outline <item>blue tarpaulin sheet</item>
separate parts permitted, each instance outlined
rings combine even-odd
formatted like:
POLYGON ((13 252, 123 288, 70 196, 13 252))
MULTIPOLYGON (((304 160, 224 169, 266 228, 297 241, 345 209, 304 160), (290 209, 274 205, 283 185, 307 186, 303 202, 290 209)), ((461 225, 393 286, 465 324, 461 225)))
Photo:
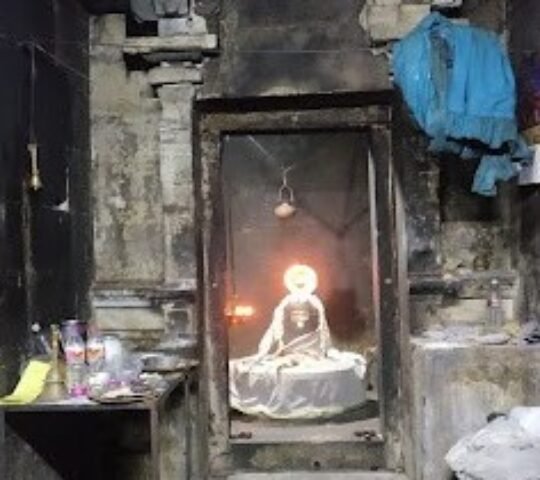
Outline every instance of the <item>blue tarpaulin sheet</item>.
POLYGON ((482 195, 495 196, 497 181, 510 179, 519 172, 520 162, 530 158, 531 152, 518 133, 516 117, 516 92, 515 79, 509 60, 496 34, 481 29, 454 23, 440 14, 434 13, 429 15, 408 35, 393 47, 393 68, 394 80, 400 89, 415 119, 431 140, 430 149, 435 152, 449 152, 457 154, 464 158, 481 158, 473 184, 473 191, 482 195))

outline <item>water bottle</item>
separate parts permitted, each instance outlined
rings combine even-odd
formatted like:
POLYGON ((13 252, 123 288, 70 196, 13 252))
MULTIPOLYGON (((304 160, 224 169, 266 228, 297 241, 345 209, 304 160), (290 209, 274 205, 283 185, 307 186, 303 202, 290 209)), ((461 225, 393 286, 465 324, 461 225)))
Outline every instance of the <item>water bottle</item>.
POLYGON ((88 392, 87 381, 87 367, 85 363, 81 363, 77 364, 66 364, 66 384, 69 396, 72 397, 82 397, 86 396, 88 392))
POLYGON ((86 349, 86 355, 89 371, 92 374, 102 371, 104 367, 105 355, 105 346, 103 338, 96 329, 91 329, 87 340, 86 349))
POLYGON ((104 351, 104 362, 105 370, 110 374, 110 381, 113 385, 122 383, 122 371, 124 359, 124 352, 122 344, 120 340, 117 336, 111 334, 103 335, 104 351))
POLYGON ((500 333, 504 325, 504 312, 502 306, 502 301, 500 287, 500 282, 496 279, 492 279, 490 282, 488 298, 488 306, 487 333, 500 333))
POLYGON ((85 352, 85 344, 81 335, 74 329, 69 329, 64 340, 64 351, 66 363, 66 384, 69 395, 73 397, 82 396, 86 394, 86 375, 85 352))

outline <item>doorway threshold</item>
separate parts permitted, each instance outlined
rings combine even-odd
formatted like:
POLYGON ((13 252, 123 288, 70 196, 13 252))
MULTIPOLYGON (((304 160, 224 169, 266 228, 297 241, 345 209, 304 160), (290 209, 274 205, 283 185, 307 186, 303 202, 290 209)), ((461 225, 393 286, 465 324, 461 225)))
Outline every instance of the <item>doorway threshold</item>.
POLYGON ((232 420, 231 425, 231 443, 248 443, 252 444, 263 443, 283 443, 306 442, 321 443, 332 442, 353 442, 382 440, 379 418, 354 420, 344 423, 329 422, 323 423, 306 423, 288 422, 270 423, 241 420, 232 420))
POLYGON ((328 442, 312 442, 295 439, 296 441, 273 443, 232 443, 233 466, 235 470, 242 471, 282 472, 285 466, 288 469, 302 471, 322 472, 339 469, 354 470, 366 470, 370 471, 383 470, 385 466, 384 442, 380 441, 328 442))
POLYGON ((373 472, 351 471, 345 472, 341 471, 321 472, 299 471, 295 472, 265 473, 251 473, 247 472, 241 473, 236 473, 228 477, 228 480, 409 480, 405 475, 391 472, 373 472))
POLYGON ((379 407, 376 395, 370 392, 370 400, 360 406, 329 418, 294 420, 275 420, 266 418, 249 416, 235 411, 231 412, 231 443, 236 444, 263 444, 305 442, 313 443, 358 442, 373 442, 382 441, 382 431, 379 413, 379 407))

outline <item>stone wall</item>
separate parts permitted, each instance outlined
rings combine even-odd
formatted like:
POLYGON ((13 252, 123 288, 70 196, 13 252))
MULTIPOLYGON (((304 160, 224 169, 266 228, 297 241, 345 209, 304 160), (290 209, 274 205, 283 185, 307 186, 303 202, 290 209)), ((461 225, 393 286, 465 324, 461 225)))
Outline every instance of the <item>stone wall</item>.
POLYGON ((487 416, 492 413, 503 413, 518 405, 536 406, 540 397, 540 386, 536 369, 540 356, 540 351, 537 347, 485 346, 454 342, 441 342, 422 340, 415 340, 412 347, 413 383, 413 435, 415 439, 415 455, 417 470, 415 480, 451 480, 453 476, 444 460, 446 453, 459 439, 482 428, 487 422, 487 416))
MULTIPOLYGON (((424 137, 418 134, 405 109, 395 109, 394 152, 405 204, 408 242, 408 264, 411 289, 410 302, 411 341, 410 350, 410 384, 403 387, 413 389, 402 407, 404 417, 413 423, 408 434, 413 440, 413 462, 407 466, 409 477, 418 480, 451 480, 453 476, 443 458, 451 446, 461 437, 485 426, 487 414, 497 411, 506 411, 516 405, 536 405, 540 394, 533 365, 537 362, 538 349, 518 347, 514 344, 503 346, 484 346, 455 337, 452 341, 433 341, 413 336, 437 328, 466 328, 484 325, 487 319, 487 286, 492 278, 498 278, 502 286, 503 307, 507 323, 519 323, 525 320, 523 300, 535 297, 536 271, 533 253, 524 262, 519 260, 520 230, 520 216, 524 214, 524 242, 527 252, 537 252, 534 219, 537 196, 532 190, 518 193, 515 185, 503 186, 497 199, 484 199, 471 193, 470 187, 476 166, 451 156, 436 157, 428 154, 424 137), (527 295, 523 294, 523 277, 530 283, 527 295), (520 198, 526 200, 525 206, 519 211, 520 198)), ((474 24, 496 31, 505 39, 508 33, 505 2, 464 1, 455 14, 474 24)))
POLYGON ((34 321, 44 325, 85 314, 87 307, 91 265, 90 205, 88 187, 90 181, 88 95, 88 16, 81 6, 71 1, 41 1, 25 0, 7 5, 0 19, 0 57, 5 68, 1 81, 3 107, 0 116, 0 164, 4 179, 0 186, 0 279, 2 294, 0 309, 0 395, 11 389, 16 382, 21 365, 31 353, 30 326, 34 321), (28 144, 36 143, 36 157, 41 189, 29 188, 30 162, 28 144))
POLYGON ((144 73, 139 71, 129 72, 124 64, 122 46, 125 39, 125 24, 123 15, 108 15, 92 21, 91 80, 92 157, 94 179, 95 285, 108 284, 159 285, 164 277, 162 193, 161 189, 159 157, 159 134, 160 106, 144 73))
MULTIPOLYGON (((531 318, 540 319, 540 264, 538 260, 540 256, 540 225, 539 221, 540 197, 538 185, 531 185, 520 188, 519 197, 522 215, 521 236, 521 269, 524 274, 523 282, 524 314, 531 318)), ((533 101, 522 86, 531 81, 525 82, 525 67, 532 62, 537 64, 540 51, 540 35, 534 25, 537 25, 540 18, 540 4, 531 0, 514 0, 509 3, 509 22, 510 44, 515 67, 518 73, 520 89, 520 104, 529 108, 533 101)), ((523 125, 523 127, 531 127, 534 125, 523 125)))
MULTIPOLYGON (((2 171, 0 186, 0 396, 9 393, 16 383, 27 359, 36 353, 32 348, 30 326, 35 320, 44 326, 87 313, 89 284, 91 275, 91 220, 89 188, 90 175, 88 68, 88 15, 81 5, 70 0, 22 0, 4 4, 0 18, 0 60, 2 64, 0 128, 0 167, 2 171), (41 188, 35 191, 29 185, 30 175, 28 145, 32 140, 37 146, 37 159, 41 188)), ((58 480, 59 476, 45 464, 41 456, 8 426, 5 453, 9 469, 6 480, 34 478, 37 471, 43 480, 58 480)))
MULTIPOLYGON (((463 160, 450 155, 435 156, 428 153, 426 138, 418 132, 405 107, 395 113, 394 147, 396 162, 403 188, 406 209, 411 291, 411 325, 414 333, 437 326, 445 326, 463 322, 480 324, 485 321, 487 287, 491 278, 498 278, 507 285, 503 293, 506 300, 507 322, 519 322, 522 314, 521 276, 517 259, 519 240, 519 214, 517 207, 516 189, 511 185, 502 187, 496 199, 483 198, 471 192, 471 186, 477 163, 463 160)), ((499 33, 503 41, 507 37, 506 2, 502 0, 495 2, 481 2, 471 0, 462 2, 452 10, 452 16, 499 33)), ((382 2, 377 6, 390 8, 390 2, 382 2)))
MULTIPOLYGON (((93 22, 91 71, 95 216, 94 231, 96 276, 93 290, 119 293, 127 288, 132 296, 144 289, 146 298, 156 291, 180 292, 194 289, 195 267, 193 228, 191 114, 194 97, 260 96, 390 89, 387 60, 370 46, 396 38, 409 29, 396 26, 403 17, 413 26, 430 8, 454 7, 453 15, 466 17, 470 22, 505 33, 505 0, 494 2, 463 1, 406 2, 374 0, 351 2, 347 6, 328 4, 322 10, 307 2, 251 6, 250 2, 227 0, 220 14, 214 2, 202 2, 196 6, 207 14, 207 22, 200 16, 192 30, 181 36, 127 38, 124 15, 97 16, 93 22), (221 28, 221 54, 204 59, 216 45, 216 39, 207 33, 206 23, 214 28, 218 17, 221 28), (393 34, 377 36, 374 31, 382 27, 393 34), (175 51, 176 60, 164 55, 175 51), (357 16, 352 22, 350 12, 357 16)), ((446 274, 453 275, 483 273, 516 273, 514 237, 510 194, 503 194, 502 200, 486 201, 468 192, 472 169, 456 159, 430 158, 425 152, 426 143, 404 113, 396 120, 396 163, 401 165, 408 220, 410 273, 439 280, 446 274), (455 241, 456 234, 468 242, 455 241)), ((439 310, 445 292, 435 291, 439 297, 414 297, 421 305, 417 312, 424 311, 426 303, 439 310)), ((411 320, 413 326, 446 321, 430 316, 411 320)), ((148 314, 148 324, 157 329, 157 316, 148 314)), ((128 330, 130 320, 125 315, 123 328, 128 330)), ((135 324, 145 324, 138 312, 135 324)), ((517 274, 513 289, 520 289, 517 274)))
POLYGON ((255 2, 244 0, 224 0, 220 19, 221 29, 220 41, 221 55, 213 64, 203 93, 207 96, 234 97, 279 96, 353 91, 358 92, 389 90, 388 65, 385 56, 371 50, 366 32, 359 26, 358 17, 364 0, 327 0, 322 4, 317 0, 305 0, 292 2, 285 0, 262 0, 255 2))
MULTIPOLYGON (((417 136, 405 112, 397 112, 394 143, 406 209, 409 257, 409 279, 411 283, 410 314, 412 334, 419 335, 434 328, 465 328, 483 326, 487 319, 487 286, 492 278, 500 279, 506 322, 516 324, 525 320, 523 286, 524 278, 534 283, 534 262, 525 269, 519 259, 520 232, 520 216, 534 218, 534 192, 518 192, 515 185, 504 186, 496 199, 484 199, 469 192, 476 164, 467 163, 451 156, 435 157, 427 153, 423 137, 417 136), (520 197, 530 199, 520 213, 520 197)), ((533 366, 537 360, 538 349, 520 347, 513 344, 504 346, 485 346, 459 339, 459 333, 454 339, 437 341, 412 336, 411 341, 410 375, 412 392, 408 403, 403 404, 404 414, 412 420, 410 435, 414 440, 413 466, 408 473, 416 480, 451 480, 453 476, 443 458, 451 446, 461 437, 485 426, 487 415, 495 411, 505 411, 517 405, 532 405, 538 403, 539 393, 533 366)), ((508 34, 505 2, 464 1, 458 12, 471 23, 496 31, 505 39, 508 34)), ((525 237, 528 251, 536 251, 532 234, 525 237)))
POLYGON ((160 37, 127 37, 125 15, 105 15, 93 19, 91 37, 92 156, 94 172, 94 239, 95 243, 94 316, 104 330, 118 331, 139 339, 147 335, 157 340, 167 327, 168 318, 164 313, 171 305, 186 312, 179 316, 189 320, 189 325, 179 326, 185 331, 193 331, 192 313, 189 306, 195 283, 195 254, 193 220, 192 163, 192 102, 201 81, 201 51, 211 47, 216 38, 205 33, 205 22, 199 17, 194 23, 192 35, 160 37), (160 51, 173 52, 183 60, 165 63, 149 59, 145 56, 160 55, 160 51))
MULTIPOLYGON (((95 212, 95 251, 94 316, 105 330, 118 331, 144 345, 158 343, 171 319, 167 312, 176 311, 177 325, 193 330, 191 302, 195 284, 192 184, 192 107, 195 98, 263 97, 356 92, 386 92, 391 89, 386 46, 416 23, 433 6, 454 6, 453 15, 505 34, 506 18, 505 0, 485 2, 479 0, 424 2, 390 0, 348 1, 345 9, 342 1, 318 2, 261 2, 226 0, 220 13, 214 0, 200 1, 196 7, 205 12, 208 27, 214 34, 220 26, 220 50, 217 56, 217 39, 206 31, 205 22, 199 19, 195 30, 181 36, 126 38, 124 16, 108 15, 94 18, 92 28, 92 130, 95 212)), ((514 301, 520 286, 516 260, 513 192, 508 190, 496 201, 486 201, 470 194, 471 167, 454 158, 434 158, 426 153, 426 143, 404 111, 395 112, 394 155, 402 189, 407 222, 408 258, 411 286, 411 327, 417 333, 437 325, 478 324, 484 322, 486 287, 493 276, 503 279, 507 320, 516 320, 517 306, 514 301)), ((449 435, 433 440, 445 422, 438 417, 424 423, 425 411, 439 400, 437 389, 445 387, 450 367, 455 378, 468 378, 454 352, 440 364, 440 377, 433 377, 427 370, 430 359, 450 353, 445 349, 425 353, 420 346, 414 346, 411 372, 417 388, 402 412, 415 422, 416 463, 423 475, 413 480, 442 480, 447 473, 442 462, 443 452, 458 435, 481 424, 486 410, 508 406, 528 399, 510 389, 503 404, 482 401, 483 408, 476 408, 477 398, 491 398, 505 377, 494 373, 488 379, 458 387, 472 402, 465 421, 460 419, 461 410, 446 404, 441 413, 456 422, 449 435), (433 448, 421 449, 434 440, 433 448)), ((474 352, 463 356, 470 364, 485 368, 484 356, 479 360, 474 352)), ((491 354, 497 363, 510 350, 491 354)))

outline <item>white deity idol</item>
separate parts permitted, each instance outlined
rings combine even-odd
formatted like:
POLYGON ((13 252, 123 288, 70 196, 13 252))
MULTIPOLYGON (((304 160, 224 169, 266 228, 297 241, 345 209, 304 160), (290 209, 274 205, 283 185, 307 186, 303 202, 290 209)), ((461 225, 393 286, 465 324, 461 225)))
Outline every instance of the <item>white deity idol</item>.
POLYGON ((287 270, 284 276, 284 283, 288 292, 275 309, 269 327, 259 343, 258 351, 255 355, 230 361, 230 401, 232 407, 244 413, 286 419, 330 416, 359 405, 365 402, 365 382, 366 362, 363 356, 357 353, 340 351, 333 348, 323 303, 315 293, 318 285, 317 273, 308 265, 294 265, 287 270))

